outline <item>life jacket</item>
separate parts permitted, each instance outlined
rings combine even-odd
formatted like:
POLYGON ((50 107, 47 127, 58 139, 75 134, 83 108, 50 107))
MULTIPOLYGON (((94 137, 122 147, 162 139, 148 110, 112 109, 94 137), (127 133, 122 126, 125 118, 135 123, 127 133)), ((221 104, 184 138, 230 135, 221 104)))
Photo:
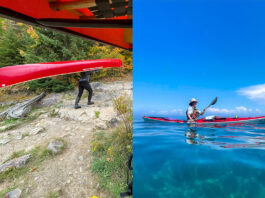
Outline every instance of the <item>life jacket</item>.
MULTIPOLYGON (((198 110, 196 109, 194 109, 194 112, 189 116, 193 117, 191 118, 195 120, 199 118, 200 114, 198 110)), ((188 111, 186 111, 187 119, 189 119, 188 115, 188 111)))

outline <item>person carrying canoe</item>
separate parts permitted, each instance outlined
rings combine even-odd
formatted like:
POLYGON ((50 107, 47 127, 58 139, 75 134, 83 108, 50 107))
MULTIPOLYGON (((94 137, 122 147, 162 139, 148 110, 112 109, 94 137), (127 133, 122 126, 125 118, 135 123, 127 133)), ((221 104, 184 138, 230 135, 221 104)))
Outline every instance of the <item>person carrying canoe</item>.
POLYGON ((199 116, 204 114, 206 110, 206 108, 202 111, 204 112, 200 112, 199 109, 198 111, 196 107, 198 102, 196 99, 192 98, 190 101, 189 106, 186 112, 187 117, 188 121, 189 122, 193 122, 197 119, 198 119, 199 116))
MULTIPOLYGON (((86 104, 91 105, 95 103, 91 101, 92 97, 93 91, 89 82, 90 82, 90 78, 92 73, 92 71, 86 71, 88 72, 83 72, 81 73, 81 77, 79 81, 79 87, 78 85, 79 90, 78 95, 75 101, 75 109, 81 108, 82 107, 78 105, 78 104, 82 96, 84 89, 86 89, 87 90, 89 94, 88 95, 88 103, 86 104)), ((94 71, 97 72, 97 71, 98 70, 94 71)))

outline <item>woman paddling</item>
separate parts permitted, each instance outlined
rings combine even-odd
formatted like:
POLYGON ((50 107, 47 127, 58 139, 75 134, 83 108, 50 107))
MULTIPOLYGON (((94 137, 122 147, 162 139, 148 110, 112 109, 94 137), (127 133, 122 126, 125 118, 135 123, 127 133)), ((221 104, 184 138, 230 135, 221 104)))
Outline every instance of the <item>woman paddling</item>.
POLYGON ((196 99, 192 98, 190 101, 189 106, 186 112, 187 117, 188 121, 189 122, 193 122, 198 119, 199 116, 204 114, 206 110, 206 108, 202 111, 204 112, 200 112, 199 109, 198 111, 196 107, 198 102, 196 99))

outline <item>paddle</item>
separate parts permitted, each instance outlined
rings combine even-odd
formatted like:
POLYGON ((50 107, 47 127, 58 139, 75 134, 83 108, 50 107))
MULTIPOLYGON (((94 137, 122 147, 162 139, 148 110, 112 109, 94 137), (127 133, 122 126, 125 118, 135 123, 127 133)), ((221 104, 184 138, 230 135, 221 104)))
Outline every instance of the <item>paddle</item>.
POLYGON ((211 106, 215 104, 216 104, 218 98, 216 97, 204 110, 204 112, 211 106))

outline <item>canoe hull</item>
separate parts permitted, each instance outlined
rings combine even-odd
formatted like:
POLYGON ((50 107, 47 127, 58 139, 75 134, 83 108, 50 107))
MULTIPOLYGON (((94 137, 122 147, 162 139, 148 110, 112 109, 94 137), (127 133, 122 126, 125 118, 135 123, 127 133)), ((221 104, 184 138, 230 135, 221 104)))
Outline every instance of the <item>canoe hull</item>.
POLYGON ((122 67, 122 62, 118 59, 100 59, 98 60, 89 60, 75 61, 53 62, 47 63, 29 64, 13 66, 9 66, 0 68, 0 87, 4 87, 24 82, 37 79, 43 78, 60 75, 89 71, 98 70, 111 67, 122 67))

